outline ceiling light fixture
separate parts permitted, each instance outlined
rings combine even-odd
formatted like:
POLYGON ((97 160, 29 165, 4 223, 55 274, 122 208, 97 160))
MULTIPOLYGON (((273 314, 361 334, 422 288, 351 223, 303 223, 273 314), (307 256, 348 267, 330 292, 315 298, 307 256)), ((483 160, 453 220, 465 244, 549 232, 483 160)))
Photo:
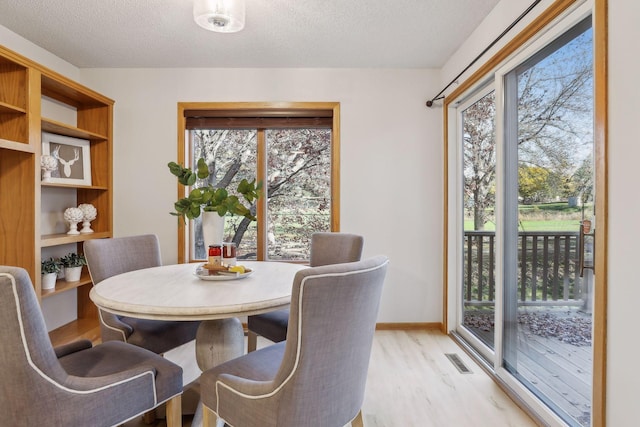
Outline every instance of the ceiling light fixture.
POLYGON ((244 27, 245 21, 245 0, 194 0, 193 13, 194 19, 199 26, 211 31, 228 33, 241 31, 244 27))

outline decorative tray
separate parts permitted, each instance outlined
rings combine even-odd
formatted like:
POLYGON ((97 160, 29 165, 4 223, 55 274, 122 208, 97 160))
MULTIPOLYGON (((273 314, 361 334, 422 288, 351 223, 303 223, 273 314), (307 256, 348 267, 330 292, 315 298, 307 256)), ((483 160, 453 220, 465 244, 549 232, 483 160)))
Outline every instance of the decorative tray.
POLYGON ((194 275, 201 280, 210 281, 216 281, 235 280, 244 278, 252 274, 253 270, 245 268, 245 273, 235 272, 231 272, 227 270, 210 270, 206 268, 204 264, 198 267, 194 275))

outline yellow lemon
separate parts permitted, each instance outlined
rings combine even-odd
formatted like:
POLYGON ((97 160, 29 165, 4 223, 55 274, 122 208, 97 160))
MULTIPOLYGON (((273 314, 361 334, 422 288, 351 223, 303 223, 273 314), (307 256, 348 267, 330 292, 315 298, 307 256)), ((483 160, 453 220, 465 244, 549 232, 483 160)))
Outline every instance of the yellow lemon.
POLYGON ((235 265, 237 266, 233 266, 229 267, 229 271, 232 272, 245 273, 245 267, 242 265, 235 265))

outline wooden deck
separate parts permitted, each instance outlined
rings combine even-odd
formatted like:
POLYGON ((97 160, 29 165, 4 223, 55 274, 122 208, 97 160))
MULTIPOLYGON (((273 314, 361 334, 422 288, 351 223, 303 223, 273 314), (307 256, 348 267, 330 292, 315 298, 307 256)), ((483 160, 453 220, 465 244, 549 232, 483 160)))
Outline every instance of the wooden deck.
MULTIPOLYGON (((556 337, 548 337, 537 334, 526 325, 521 324, 519 330, 519 338, 516 369, 525 381, 529 382, 548 398, 548 405, 565 412, 577 421, 574 425, 590 426, 591 398, 591 384, 593 357, 591 345, 576 345, 562 341, 556 337)), ((493 328, 489 331, 473 328, 473 332, 487 342, 493 342, 493 328)), ((582 315, 573 309, 569 314, 564 310, 556 314, 558 318, 577 315, 582 315)), ((546 313, 554 313, 552 309, 546 313)))
POLYGON ((591 398, 591 383, 593 358, 592 357, 592 346, 578 346, 560 341, 556 338, 543 337, 523 331, 520 335, 518 358, 518 372, 544 394, 548 397, 551 405, 555 405, 575 419, 581 425, 590 426, 591 398))

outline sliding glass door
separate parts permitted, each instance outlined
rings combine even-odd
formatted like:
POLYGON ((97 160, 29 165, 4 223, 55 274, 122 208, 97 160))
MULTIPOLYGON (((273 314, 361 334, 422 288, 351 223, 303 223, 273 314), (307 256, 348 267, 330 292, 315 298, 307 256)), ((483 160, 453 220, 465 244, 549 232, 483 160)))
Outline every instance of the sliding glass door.
POLYGON ((590 426, 592 357, 591 346, 592 269, 585 269, 585 241, 592 238, 594 213, 593 172, 593 71, 591 18, 587 18, 550 43, 533 56, 504 75, 504 187, 503 342, 502 367, 571 425, 590 426), (588 225, 590 233, 581 232, 581 225, 588 225))
POLYGON ((591 18, 587 11, 581 17, 577 11, 570 24, 555 27, 497 69, 493 80, 482 85, 453 106, 456 122, 454 133, 457 146, 455 153, 457 177, 450 181, 456 185, 457 228, 454 259, 455 295, 455 332, 481 355, 489 366, 551 425, 591 426, 593 290, 593 245, 596 234, 593 154, 594 150, 593 45, 591 18))
POLYGON ((459 331, 467 340, 475 342, 475 347, 487 360, 491 360, 494 349, 495 293, 495 233, 496 147, 495 116, 496 111, 495 92, 491 85, 481 90, 458 107, 460 125, 458 131, 461 136, 462 162, 462 228, 463 232, 462 253, 462 280, 458 300, 460 304, 460 322, 462 326, 459 331))

